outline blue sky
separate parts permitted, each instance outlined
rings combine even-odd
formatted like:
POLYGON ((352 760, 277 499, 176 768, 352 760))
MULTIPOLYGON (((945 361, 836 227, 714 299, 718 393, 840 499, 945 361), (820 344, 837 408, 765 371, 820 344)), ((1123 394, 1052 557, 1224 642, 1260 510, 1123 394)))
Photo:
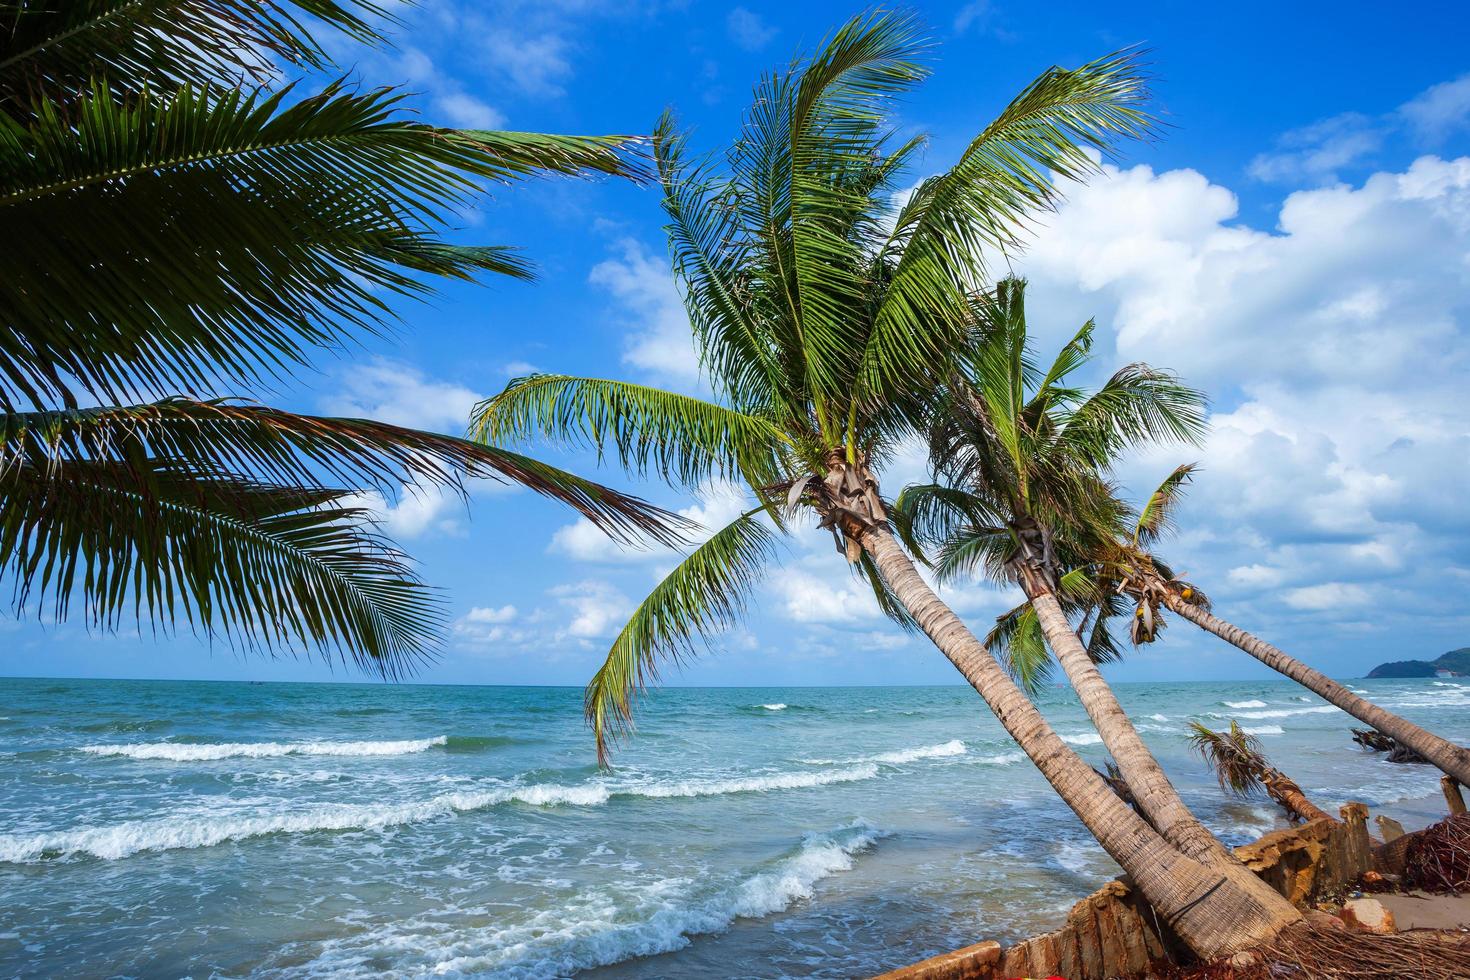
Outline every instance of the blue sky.
MULTIPOLYGON (((1214 596, 1221 613, 1331 673, 1358 676, 1375 663, 1470 645, 1470 508, 1470 403, 1464 398, 1470 326, 1470 14, 1460 2, 1424 3, 1400 23, 1370 3, 1234 3, 1223 17, 1200 5, 999 2, 917 4, 934 37, 933 76, 905 105, 896 125, 931 133, 931 146, 914 179, 939 171, 1012 95, 1050 64, 1072 65, 1131 43, 1149 47, 1168 135, 1131 151, 1049 218, 1015 268, 1032 279, 1029 304, 1043 344, 1053 345, 1090 315, 1099 318, 1099 371, 1139 359, 1175 369, 1211 394, 1214 430, 1202 450, 1167 450, 1127 462, 1122 477, 1139 491, 1186 458, 1205 465, 1168 554, 1214 596)), ((446 288, 431 304, 405 306, 398 335, 331 358, 269 397, 293 409, 373 417, 458 432, 473 401, 529 369, 619 377, 699 390, 652 191, 614 182, 543 180, 496 191, 465 217, 458 239, 522 245, 541 265, 540 281, 446 288)), ((425 117, 444 124, 571 132, 648 132, 663 107, 674 106, 700 146, 719 149, 733 136, 756 75, 809 48, 860 7, 849 4, 424 0, 407 14, 392 50, 340 52, 364 82, 406 84, 425 117)), ((562 510, 527 493, 484 485, 465 506, 429 496, 380 503, 388 526, 447 594, 455 626, 440 661, 419 674, 427 682, 582 684, 626 615, 676 557, 618 552, 562 510)), ((748 625, 670 681, 694 684, 951 683, 953 670, 926 644, 887 624, 822 536, 804 533, 758 591, 748 625)), ((361 679, 315 660, 243 658, 219 643, 0 620, 0 674, 279 679, 361 679)), ((1108 670, 1118 680, 1265 677, 1254 661, 1179 623, 1161 643, 1108 670)), ((731 516, 740 499, 718 486, 696 501, 650 485, 637 491, 711 522, 731 516)), ((980 585, 950 589, 949 598, 979 633, 1012 597, 980 585)), ((556 461, 623 486, 620 475, 573 454, 556 461)), ((922 477, 918 458, 898 462, 886 489, 922 477)))

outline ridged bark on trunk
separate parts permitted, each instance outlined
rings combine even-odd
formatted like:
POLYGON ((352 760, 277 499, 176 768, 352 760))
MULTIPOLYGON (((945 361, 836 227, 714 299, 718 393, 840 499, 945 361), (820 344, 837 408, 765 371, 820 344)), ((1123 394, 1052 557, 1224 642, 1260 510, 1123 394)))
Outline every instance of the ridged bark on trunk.
POLYGON ((1131 876, 1145 898, 1199 957, 1213 958, 1268 941, 1301 916, 1290 904, 1273 892, 1275 902, 1245 888, 1234 877, 1183 854, 1125 805, 1087 764, 1060 739, 1041 714, 986 649, 924 581, 885 523, 842 519, 843 532, 871 555, 889 589, 925 633, 984 699, 999 721, 1106 851, 1131 876))
POLYGON ((1162 589, 1163 600, 1167 608, 1205 630, 1246 652, 1267 666, 1302 685, 1325 700, 1422 755, 1426 760, 1463 784, 1470 785, 1470 751, 1428 731, 1360 697, 1344 686, 1248 632, 1220 619, 1204 609, 1188 602, 1169 589, 1162 589))
POLYGON ((1172 844, 1185 853, 1208 864, 1240 864, 1190 811, 1137 731, 1073 629, 1042 571, 1023 565, 1017 570, 1020 583, 1038 618, 1047 641, 1147 820, 1172 844))

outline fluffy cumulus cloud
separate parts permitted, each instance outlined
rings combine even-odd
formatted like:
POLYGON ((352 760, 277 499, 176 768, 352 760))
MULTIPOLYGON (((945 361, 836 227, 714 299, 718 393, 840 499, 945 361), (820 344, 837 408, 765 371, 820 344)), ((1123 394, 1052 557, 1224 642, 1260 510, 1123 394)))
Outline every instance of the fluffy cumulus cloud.
POLYGON ((1177 370, 1215 396, 1212 431, 1204 448, 1156 451, 1131 463, 1124 475, 1140 493, 1185 457, 1203 461, 1174 551, 1178 562, 1216 595, 1287 631, 1309 623, 1332 630, 1386 629, 1398 620, 1446 632, 1469 624, 1436 583, 1468 577, 1470 533, 1461 490, 1470 479, 1470 405, 1463 397, 1470 339, 1470 161, 1424 156, 1400 172, 1377 172, 1359 183, 1298 191, 1285 197, 1273 229, 1240 224, 1234 193, 1191 170, 1109 169, 1091 186, 1076 188, 1017 266, 1032 281, 1027 305, 1051 347, 1085 317, 1097 315, 1114 364, 1141 359, 1177 370))
POLYGON ((413 366, 382 359, 377 359, 340 372, 332 391, 320 399, 320 408, 329 414, 365 418, 433 431, 456 434, 464 432, 473 407, 483 396, 461 385, 431 378, 413 366))
POLYGON ((695 385, 699 378, 699 363, 692 341, 688 318, 665 255, 652 253, 635 239, 623 238, 616 243, 616 256, 594 265, 589 276, 589 282, 606 290, 618 303, 628 336, 623 358, 626 363, 663 381, 686 387, 695 385))

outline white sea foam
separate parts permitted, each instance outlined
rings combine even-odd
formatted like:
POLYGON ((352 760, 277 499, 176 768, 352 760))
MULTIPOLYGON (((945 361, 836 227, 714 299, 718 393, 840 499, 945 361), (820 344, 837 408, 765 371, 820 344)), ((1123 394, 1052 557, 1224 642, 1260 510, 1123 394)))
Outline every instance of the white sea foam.
POLYGON ((1093 733, 1085 733, 1073 735, 1061 735, 1062 740, 1070 744, 1080 746, 1099 744, 1103 741, 1099 733, 1093 733))
POLYGON ((956 739, 947 742, 879 754, 869 757, 867 761, 888 764, 902 764, 924 759, 950 757, 964 755, 968 749, 963 741, 956 739))
POLYGON ((1222 701, 1225 706, 1238 709, 1251 708, 1263 708, 1267 706, 1265 702, 1253 699, 1244 701, 1222 701))
POLYGON ((1438 687, 1461 688, 1463 685, 1451 682, 1437 681, 1433 681, 1432 684, 1438 687))
POLYGON ((897 750, 849 759, 830 759, 814 758, 798 760, 808 765, 852 765, 868 763, 899 765, 926 759, 950 757, 964 755, 967 751, 966 745, 963 741, 956 739, 948 742, 897 750))
POLYGON ((516 802, 534 806, 592 806, 607 803, 611 797, 674 798, 799 789, 875 778, 879 770, 875 763, 822 772, 776 773, 727 778, 640 782, 617 784, 601 780, 574 785, 550 784, 500 787, 443 794, 426 800, 392 804, 317 804, 287 812, 238 811, 130 821, 108 826, 27 834, 0 834, 0 863, 28 863, 45 859, 92 856, 110 861, 146 851, 204 847, 271 834, 378 829, 516 802))
POLYGON ((849 768, 822 772, 796 773, 776 773, 734 778, 666 781, 634 784, 613 790, 614 794, 654 798, 695 797, 736 793, 796 789, 863 780, 874 778, 878 772, 877 766, 870 763, 849 768))
POLYGON ((400 962, 405 954, 413 958, 411 974, 461 975, 491 973, 535 978, 560 976, 637 957, 673 951, 688 946, 691 936, 723 931, 737 919, 762 917, 783 911, 796 902, 812 898, 819 882, 855 866, 856 856, 887 835, 861 820, 832 831, 806 835, 798 849, 758 872, 714 886, 689 878, 663 880, 621 893, 616 900, 596 888, 555 909, 517 917, 500 916, 485 925, 449 928, 432 921, 393 921, 373 933, 329 941, 321 956, 303 970, 308 976, 335 975, 383 955, 400 962))
MULTIPOLYGON (((1242 712, 1234 717, 1245 719, 1274 719, 1309 714, 1337 712, 1341 710, 1331 705, 1318 706, 1290 709, 1275 709, 1263 711, 1256 711, 1242 712)), ((1223 717, 1218 714, 1213 714, 1213 717, 1223 717)))
POLYGON ((760 707, 770 711, 779 711, 784 710, 789 706, 784 703, 773 703, 769 704, 761 704, 760 707))
POLYGON ((161 760, 181 762, 215 761, 231 758, 268 758, 295 755, 324 756, 388 756, 418 753, 448 743, 445 735, 426 739, 387 741, 263 743, 152 743, 84 746, 79 751, 98 756, 118 756, 141 760, 161 760))
POLYGON ((1169 717, 1165 715, 1156 713, 1149 716, 1152 720, 1160 722, 1165 722, 1169 720, 1169 717))
POLYGON ((113 825, 56 832, 0 835, 0 863, 31 863, 42 859, 90 856, 110 861, 147 851, 205 847, 277 833, 370 830, 420 822, 454 813, 478 810, 516 800, 534 805, 591 805, 606 802, 609 792, 601 785, 539 786, 444 794, 426 800, 393 804, 318 804, 287 812, 231 812, 130 821, 113 825))
POLYGON ((1284 730, 1281 726, 1275 725, 1266 725, 1255 727, 1244 727, 1244 732, 1250 735, 1262 736, 1263 735, 1279 735, 1284 734, 1284 730))
POLYGON ((1026 756, 1020 751, 993 755, 975 757, 973 761, 979 764, 1005 766, 1024 760, 1026 756))

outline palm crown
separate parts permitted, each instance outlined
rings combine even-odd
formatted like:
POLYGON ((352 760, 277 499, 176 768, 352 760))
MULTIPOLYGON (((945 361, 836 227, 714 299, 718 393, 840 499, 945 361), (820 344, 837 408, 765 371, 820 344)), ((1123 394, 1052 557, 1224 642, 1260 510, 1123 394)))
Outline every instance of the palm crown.
POLYGON ((794 512, 814 512, 871 584, 885 612, 904 619, 869 558, 851 539, 859 523, 885 518, 873 471, 923 420, 931 393, 949 374, 970 330, 972 292, 984 282, 987 254, 1015 246, 1030 214, 1056 201, 1059 179, 1080 177, 1097 166, 1088 151, 1149 132, 1144 80, 1134 57, 1119 54, 1072 70, 1050 69, 1024 90, 974 139, 951 169, 923 180, 898 204, 924 139, 897 140, 888 121, 895 99, 926 76, 919 25, 905 14, 875 13, 850 20, 813 57, 761 80, 737 142, 723 161, 693 156, 668 116, 658 127, 655 149, 671 252, 714 401, 610 380, 544 375, 520 379, 478 408, 471 430, 488 443, 543 436, 615 450, 624 467, 689 485, 714 477, 741 480, 758 504, 694 551, 640 604, 589 687, 586 706, 600 745, 629 718, 631 696, 667 658, 676 660, 734 621, 773 551, 774 537, 759 517, 763 510, 783 531, 794 512))
POLYGON ((218 395, 253 391, 308 367, 310 355, 391 325, 394 299, 426 293, 433 279, 532 274, 530 265, 507 247, 452 245, 440 233, 482 185, 534 172, 641 174, 620 137, 565 137, 446 129, 415 121, 394 89, 359 91, 337 81, 305 94, 302 84, 278 86, 275 69, 331 71, 330 61, 306 24, 373 42, 381 10, 368 0, 79 0, 7 5, 0 18, 0 210, 7 236, 0 265, 0 569, 13 582, 16 613, 49 609, 60 619, 78 599, 89 622, 110 628, 131 612, 166 627, 178 621, 249 647, 330 649, 391 675, 432 650, 442 622, 440 602, 351 497, 365 487, 396 495, 406 483, 458 487, 466 476, 514 480, 570 504, 612 533, 670 533, 662 511, 524 456, 462 440, 365 420, 306 417, 218 395))
MULTIPOLYGON (((941 580, 957 580, 980 574, 1000 583, 1016 581, 1025 567, 1034 567, 1050 580, 1065 609, 1081 618, 1089 653, 1096 662, 1114 659, 1119 651, 1108 628, 1108 618, 1121 612, 1122 601, 1104 580, 1116 544, 1138 525, 1144 535, 1165 516, 1161 503, 1137 516, 1118 499, 1110 475, 1120 453, 1151 440, 1197 440, 1204 428, 1203 397, 1167 373, 1139 363, 1120 368, 1094 392, 1078 385, 1077 376, 1090 361, 1095 322, 1085 322, 1044 371, 1036 365, 1028 336, 1022 280, 1009 279, 976 304, 975 324, 959 370, 938 398, 929 429, 931 462, 940 481, 903 490, 894 517, 915 551, 935 550, 934 567, 941 580)), ((1006 658, 1014 674, 1033 690, 1048 674, 1050 661, 1034 609, 1028 601, 1003 615, 985 643, 1006 658)))

